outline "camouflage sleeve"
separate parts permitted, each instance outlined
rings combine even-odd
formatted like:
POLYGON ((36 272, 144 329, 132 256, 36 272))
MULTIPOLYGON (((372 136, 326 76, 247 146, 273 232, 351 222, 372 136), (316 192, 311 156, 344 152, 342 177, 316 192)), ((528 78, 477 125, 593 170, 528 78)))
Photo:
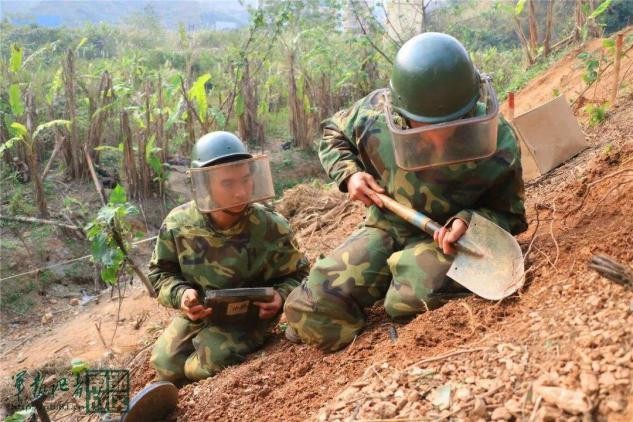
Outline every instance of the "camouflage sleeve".
POLYGON ((281 296, 284 301, 290 292, 308 275, 309 263, 307 259, 299 249, 292 233, 288 221, 278 213, 269 213, 270 223, 264 240, 269 246, 270 257, 266 266, 264 274, 264 279, 269 281, 281 296))
POLYGON ((499 130, 499 135, 503 137, 502 145, 509 146, 502 151, 504 161, 509 164, 503 167, 492 186, 482 195, 478 202, 480 206, 474 209, 464 210, 460 212, 451 219, 458 218, 462 219, 468 223, 474 211, 487 218, 514 235, 527 230, 527 222, 524 205, 524 186, 523 182, 520 150, 517 139, 508 123, 503 120, 499 130))
POLYGON ((182 296, 185 290, 193 287, 182 278, 182 276, 172 232, 166 228, 166 224, 164 222, 159 231, 156 244, 149 266, 150 271, 148 277, 158 294, 158 302, 167 307, 171 307, 175 309, 179 309, 182 296))
POLYGON ((299 251, 292 237, 288 236, 282 240, 282 247, 279 252, 284 258, 285 264, 281 263, 280 269, 290 272, 289 273, 274 280, 273 286, 281 296, 284 302, 291 291, 300 284, 303 279, 308 275, 309 265, 307 258, 299 251))
POLYGON ((319 144, 319 157, 323 167, 330 178, 334 180, 342 192, 347 192, 346 179, 356 172, 363 171, 363 167, 358 155, 358 150, 355 137, 357 130, 355 127, 356 119, 359 114, 363 99, 349 109, 340 111, 333 116, 322 123, 323 136, 319 144))

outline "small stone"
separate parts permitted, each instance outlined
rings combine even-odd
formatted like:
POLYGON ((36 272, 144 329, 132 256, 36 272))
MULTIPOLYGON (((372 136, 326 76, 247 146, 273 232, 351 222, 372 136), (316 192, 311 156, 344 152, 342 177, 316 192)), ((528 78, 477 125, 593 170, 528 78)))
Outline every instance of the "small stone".
POLYGON ((587 348, 591 347, 595 345, 594 340, 594 338, 590 335, 586 335, 579 337, 575 340, 579 347, 587 348))
POLYGON ((465 387, 460 387, 462 388, 457 389, 455 393, 455 398, 460 401, 465 401, 469 400, 472 396, 470 389, 465 387))
POLYGON ((621 365, 623 365, 631 363, 633 357, 633 353, 629 351, 629 352, 626 353, 621 357, 616 360, 616 364, 621 365))
POLYGON ((518 376, 523 375, 523 374, 525 370, 524 366, 521 364, 515 364, 512 369, 512 374, 518 376))
POLYGON ((623 409, 623 407, 619 401, 615 400, 608 400, 606 403, 607 408, 614 412, 621 412, 623 409))
POLYGON ((602 301, 602 298, 596 295, 592 295, 587 299, 587 303, 593 307, 596 308, 598 308, 602 301))
POLYGON ((43 383, 42 381, 43 386, 49 386, 53 384, 56 380, 56 376, 53 374, 44 379, 43 383))
POLYGON ((542 396, 544 401, 554 405, 561 409, 573 414, 581 414, 589 411, 590 406, 586 396, 583 392, 559 387, 553 387, 538 385, 534 385, 533 390, 535 396, 542 396))
POLYGON ((473 408, 470 414, 471 418, 485 418, 487 417, 487 413, 486 406, 483 400, 479 398, 476 398, 474 404, 473 408))
POLYGON ((620 379, 629 379, 630 377, 630 370, 626 368, 618 368, 615 373, 615 378, 620 379))
POLYGON ((602 374, 601 374, 598 381, 600 385, 606 388, 610 388, 611 387, 615 384, 616 380, 612 372, 606 372, 602 374))
POLYGON ((556 422, 561 420, 561 411, 555 407, 547 406, 542 406, 538 411, 536 415, 536 420, 544 422, 556 422))
POLYGON ((71 298, 70 301, 70 305, 73 306, 78 306, 80 302, 78 298, 71 298))
POLYGON ((521 406, 518 401, 514 399, 509 399, 504 405, 504 407, 511 413, 515 415, 519 414, 521 411, 521 406))
POLYGON ((406 400, 411 403, 413 403, 419 400, 419 395, 417 391, 410 391, 406 397, 406 400))
POLYGON ((491 419, 494 420, 508 420, 512 419, 512 416, 508 410, 503 406, 497 408, 492 412, 491 419))
POLYGON ((384 419, 392 418, 396 415, 397 409, 396 405, 387 401, 383 401, 378 403, 375 405, 374 410, 377 416, 381 418, 386 418, 384 419))
POLYGON ((581 388, 586 394, 590 394, 598 390, 599 388, 598 380, 594 374, 589 372, 582 372, 580 375, 580 382, 581 388))
POLYGON ((47 324, 52 321, 53 318, 53 314, 49 312, 43 315, 41 319, 42 324, 47 324))

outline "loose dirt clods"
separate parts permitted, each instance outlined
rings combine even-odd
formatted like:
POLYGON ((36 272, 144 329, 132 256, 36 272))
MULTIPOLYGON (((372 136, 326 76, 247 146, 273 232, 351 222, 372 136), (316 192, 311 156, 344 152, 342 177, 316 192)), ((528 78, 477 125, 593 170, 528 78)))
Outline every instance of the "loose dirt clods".
MULTIPOLYGON (((287 343, 280 328, 271 335, 265 347, 238 366, 227 368, 215 377, 180 388, 178 409, 170 419, 182 421, 215 420, 239 421, 302 420, 335 421, 368 420, 520 420, 527 421, 566 420, 633 421, 633 291, 604 278, 587 266, 592 255, 606 255, 631 268, 633 261, 633 96, 625 94, 602 126, 585 129, 590 148, 560 167, 526 187, 526 206, 530 229, 517 238, 526 257, 527 285, 515 296, 495 304, 473 296, 450 302, 437 310, 420 315, 404 325, 390 322, 379 303, 367 311, 367 327, 345 350, 329 355, 309 347, 287 343)), ((362 221, 364 210, 336 190, 301 184, 288 192, 275 208, 289 218, 299 244, 312 261, 334 249, 362 221)), ((517 97, 520 104, 536 105, 550 95, 551 87, 536 88, 550 77, 567 84, 558 88, 571 94, 582 88, 578 77, 564 76, 574 59, 570 55, 517 97)), ((130 367, 133 393, 152 380, 155 375, 149 364, 149 347, 117 363, 130 367)), ((144 323, 146 343, 150 345, 162 327, 149 328, 156 316, 144 323)), ((11 367, 18 367, 22 357, 12 356, 11 367)), ((138 316, 130 314, 128 324, 135 324, 138 316)))

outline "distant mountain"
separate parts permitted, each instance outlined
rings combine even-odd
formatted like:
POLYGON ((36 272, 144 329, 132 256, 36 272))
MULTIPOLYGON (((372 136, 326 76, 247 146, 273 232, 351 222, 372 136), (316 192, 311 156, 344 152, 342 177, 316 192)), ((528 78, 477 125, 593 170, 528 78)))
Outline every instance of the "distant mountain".
MULTIPOLYGON (((179 0, 104 0, 82 1, 60 0, 0 0, 0 19, 6 18, 12 23, 17 25, 34 23, 47 27, 75 27, 82 26, 88 23, 98 23, 102 22, 115 25, 124 22, 126 18, 142 12, 147 8, 152 10, 160 20, 162 25, 167 28, 174 29, 178 27, 179 23, 184 23, 188 30, 208 28, 225 29, 237 28, 247 25, 249 21, 249 15, 245 7, 236 0, 213 0, 201 1, 179 0)), ((256 0, 249 0, 242 3, 246 5, 256 6, 256 0)))

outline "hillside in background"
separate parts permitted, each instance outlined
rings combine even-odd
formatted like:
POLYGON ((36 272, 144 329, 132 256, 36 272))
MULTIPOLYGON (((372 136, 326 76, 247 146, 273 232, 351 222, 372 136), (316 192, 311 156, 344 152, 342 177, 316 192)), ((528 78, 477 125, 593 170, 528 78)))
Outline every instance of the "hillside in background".
POLYGON ((46 27, 77 27, 90 23, 99 23, 118 24, 137 14, 153 10, 163 26, 167 28, 177 28, 180 23, 184 23, 188 30, 207 28, 224 29, 238 28, 248 24, 249 16, 246 7, 253 1, 245 1, 243 6, 236 0, 190 1, 129 1, 105 0, 96 2, 92 1, 65 1, 61 0, 39 1, 29 0, 25 1, 0 1, 0 19, 8 18, 13 24, 28 24, 33 23, 46 27))

